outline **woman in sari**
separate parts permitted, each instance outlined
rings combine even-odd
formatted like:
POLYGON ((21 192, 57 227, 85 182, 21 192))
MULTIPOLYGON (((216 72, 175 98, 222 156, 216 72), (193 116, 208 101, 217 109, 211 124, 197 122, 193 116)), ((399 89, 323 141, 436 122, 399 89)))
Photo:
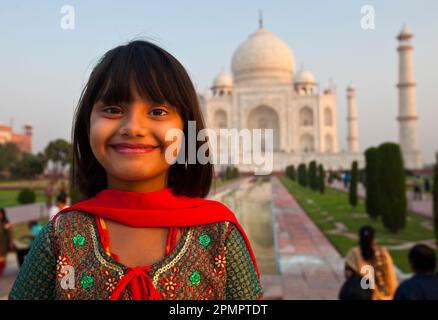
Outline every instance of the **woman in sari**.
POLYGON ((6 260, 7 252, 12 249, 12 242, 11 235, 12 227, 8 219, 7 218, 5 210, 2 208, 0 208, 0 276, 2 275, 4 270, 6 266, 6 260))
POLYGON ((387 249, 382 246, 377 246, 375 239, 375 230, 370 226, 361 226, 359 233, 359 238, 360 246, 352 248, 348 253, 345 259, 345 273, 347 278, 351 276, 355 273, 361 276, 366 276, 370 279, 369 284, 372 291, 371 299, 376 300, 391 300, 397 287, 397 280, 395 275, 393 261, 387 249))

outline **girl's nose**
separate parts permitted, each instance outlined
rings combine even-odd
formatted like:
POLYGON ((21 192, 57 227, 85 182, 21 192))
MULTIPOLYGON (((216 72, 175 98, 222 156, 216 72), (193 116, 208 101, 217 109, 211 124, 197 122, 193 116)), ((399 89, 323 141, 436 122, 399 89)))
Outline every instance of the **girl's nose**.
POLYGON ((122 122, 121 123, 120 132, 122 135, 135 136, 143 136, 147 135, 148 130, 147 127, 147 122, 148 122, 145 115, 142 115, 136 112, 129 112, 124 118, 122 122))

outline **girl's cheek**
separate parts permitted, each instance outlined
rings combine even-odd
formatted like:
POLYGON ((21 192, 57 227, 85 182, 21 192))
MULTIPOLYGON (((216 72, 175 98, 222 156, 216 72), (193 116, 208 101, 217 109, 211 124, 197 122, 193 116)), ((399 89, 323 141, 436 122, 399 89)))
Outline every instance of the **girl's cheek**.
POLYGON ((94 153, 99 153, 99 151, 104 149, 107 138, 108 132, 107 132, 109 128, 105 125, 105 121, 102 121, 98 119, 94 119, 92 118, 90 122, 90 145, 94 153))

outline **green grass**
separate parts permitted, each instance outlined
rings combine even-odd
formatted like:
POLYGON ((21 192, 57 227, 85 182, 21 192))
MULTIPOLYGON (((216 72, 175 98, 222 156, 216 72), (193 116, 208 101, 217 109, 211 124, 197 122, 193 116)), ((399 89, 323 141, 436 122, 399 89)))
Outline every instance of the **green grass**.
MULTIPOLYGON (((327 231, 335 228, 335 222, 341 223, 345 225, 348 233, 357 235, 359 230, 362 225, 371 225, 376 231, 376 240, 378 244, 385 245, 398 245, 407 242, 420 242, 426 240, 434 239, 434 231, 427 228, 422 224, 432 225, 432 221, 428 219, 412 213, 408 213, 408 219, 406 228, 398 233, 391 233, 384 228, 381 220, 374 220, 368 217, 365 210, 363 199, 359 199, 358 206, 353 209, 348 202, 348 193, 342 192, 327 188, 325 194, 321 194, 300 186, 295 182, 284 176, 279 179, 294 197, 309 216, 317 225, 338 250, 344 257, 350 248, 359 244, 355 241, 343 235, 338 235, 326 234, 327 231), (332 217, 332 221, 326 221, 327 217, 332 217), (326 211, 326 215, 322 214, 326 211)), ((408 265, 407 254, 408 250, 390 250, 395 263, 403 272, 411 272, 408 265)))
MULTIPOLYGON (((7 208, 5 207, 10 207, 20 205, 17 200, 18 195, 20 191, 20 189, 12 189, 10 190, 0 190, 0 207, 7 208)), ((35 190, 36 194, 36 202, 45 202, 45 198, 44 193, 42 190, 37 189, 35 190)))

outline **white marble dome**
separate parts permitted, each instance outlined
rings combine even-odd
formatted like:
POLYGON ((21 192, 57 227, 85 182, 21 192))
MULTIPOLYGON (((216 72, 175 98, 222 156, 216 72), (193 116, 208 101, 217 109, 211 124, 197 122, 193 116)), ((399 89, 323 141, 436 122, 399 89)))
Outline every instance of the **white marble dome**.
POLYGON ((222 72, 218 74, 218 76, 214 79, 213 83, 213 87, 232 87, 233 83, 232 75, 222 72))
POLYGON ((291 82, 292 80, 295 64, 293 52, 286 44, 274 34, 263 28, 260 28, 238 47, 232 58, 232 70, 234 82, 237 83, 262 79, 263 80, 274 80, 282 82, 291 82))
POLYGON ((315 78, 313 74, 309 71, 305 70, 301 70, 295 77, 295 81, 296 83, 307 84, 316 84, 315 78))

